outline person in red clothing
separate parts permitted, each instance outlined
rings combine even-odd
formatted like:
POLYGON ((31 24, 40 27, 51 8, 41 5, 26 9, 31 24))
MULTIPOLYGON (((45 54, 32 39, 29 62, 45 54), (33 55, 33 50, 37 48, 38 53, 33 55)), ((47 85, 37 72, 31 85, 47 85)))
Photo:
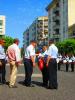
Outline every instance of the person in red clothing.
POLYGON ((47 87, 48 83, 48 67, 46 66, 47 58, 48 54, 47 56, 47 50, 48 46, 46 45, 44 45, 42 49, 43 49, 43 55, 42 53, 43 57, 43 61, 44 65, 42 69, 42 72, 43 84, 44 87, 47 87))
POLYGON ((47 87, 48 83, 48 67, 46 66, 47 58, 47 45, 44 45, 42 48, 42 53, 40 53, 38 59, 38 63, 39 69, 40 69, 42 73, 42 77, 43 83, 42 85, 45 87, 47 87))

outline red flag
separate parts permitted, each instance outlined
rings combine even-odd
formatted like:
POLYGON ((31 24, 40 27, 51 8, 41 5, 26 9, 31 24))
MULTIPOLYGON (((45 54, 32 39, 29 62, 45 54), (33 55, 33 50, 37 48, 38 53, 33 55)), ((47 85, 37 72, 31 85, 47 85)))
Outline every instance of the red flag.
POLYGON ((44 62, 43 59, 40 58, 38 62, 38 66, 40 70, 42 70, 44 66, 44 62))

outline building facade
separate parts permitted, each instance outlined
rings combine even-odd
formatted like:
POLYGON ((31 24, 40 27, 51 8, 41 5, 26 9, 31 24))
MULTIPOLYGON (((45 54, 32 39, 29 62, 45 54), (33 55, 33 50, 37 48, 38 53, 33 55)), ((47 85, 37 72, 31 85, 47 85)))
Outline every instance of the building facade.
POLYGON ((69 29, 68 34, 69 32, 69 38, 71 38, 75 39, 75 24, 74 24, 70 26, 69 29))
POLYGON ((39 46, 43 45, 48 43, 48 17, 46 16, 42 17, 40 17, 36 19, 36 39, 38 43, 39 46))
POLYGON ((75 0, 68 0, 68 25, 69 27, 74 25, 75 23, 75 0))
POLYGON ((5 16, 0 15, 0 35, 4 35, 5 33, 5 16))
MULTIPOLYGON (((38 46, 40 46, 48 43, 48 17, 47 16, 44 16, 36 18, 33 22, 29 27, 28 29, 29 31, 29 36, 28 34, 29 38, 29 39, 30 40, 26 39, 26 36, 28 32, 26 30, 24 33, 24 39, 25 41, 29 41, 29 44, 31 40, 36 40, 38 44, 38 46)), ((24 41, 24 43, 25 43, 25 42, 24 41)))
POLYGON ((48 11, 48 15, 49 21, 48 22, 49 28, 48 26, 49 34, 49 38, 54 38, 56 42, 57 41, 62 41, 67 38, 68 38, 68 26, 74 23, 75 21, 75 20, 73 22, 73 18, 74 20, 75 18, 75 16, 71 16, 73 17, 70 16, 74 14, 72 14, 70 15, 71 11, 73 13, 75 12, 73 11, 75 7, 75 0, 54 0, 47 6, 46 10, 48 11), (73 10, 72 8, 72 3, 74 6, 73 10))
POLYGON ((23 47, 26 48, 29 44, 29 29, 27 28, 23 34, 23 47))

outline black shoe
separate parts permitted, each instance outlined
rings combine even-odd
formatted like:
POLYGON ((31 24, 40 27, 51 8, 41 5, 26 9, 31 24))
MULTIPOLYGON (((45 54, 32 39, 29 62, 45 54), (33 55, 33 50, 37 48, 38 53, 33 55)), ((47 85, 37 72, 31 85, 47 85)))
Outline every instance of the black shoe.
POLYGON ((9 88, 16 88, 18 87, 14 85, 10 85, 12 86, 9 86, 9 88))
POLYGON ((2 83, 0 81, 0 85, 2 85, 2 83))
POLYGON ((42 84, 42 87, 47 87, 47 84, 42 84))
POLYGON ((56 87, 49 87, 51 86, 47 87, 47 89, 59 89, 56 87))
POLYGON ((6 84, 6 81, 5 81, 3 82, 2 83, 2 84, 6 84))
POLYGON ((35 87, 33 84, 27 85, 25 84, 26 87, 35 87))
POLYGON ((71 70, 71 72, 74 72, 74 70, 71 70))
POLYGON ((5 85, 9 85, 9 81, 5 83, 7 84, 5 85))
POLYGON ((24 80, 23 83, 22 81, 23 85, 27 84, 24 80))

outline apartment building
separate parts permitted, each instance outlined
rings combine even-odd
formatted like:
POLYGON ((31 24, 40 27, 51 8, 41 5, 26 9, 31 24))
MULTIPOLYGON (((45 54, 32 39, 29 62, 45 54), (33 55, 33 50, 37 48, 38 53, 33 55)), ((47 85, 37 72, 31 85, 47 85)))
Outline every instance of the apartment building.
POLYGON ((75 0, 67 0, 68 4, 68 25, 69 27, 74 25, 75 23, 75 0))
POLYGON ((54 0, 47 6, 46 10, 48 11, 48 19, 49 19, 48 23, 49 27, 48 25, 49 34, 49 38, 54 38, 56 42, 57 41, 62 41, 67 38, 68 38, 68 27, 74 24, 75 22, 75 15, 74 11, 75 5, 75 0, 54 0))
POLYGON ((69 38, 71 38, 75 39, 75 24, 74 24, 70 26, 69 28, 68 35, 69 33, 69 38))
POLYGON ((4 35, 5 33, 5 16, 0 15, 0 35, 4 35))
POLYGON ((44 17, 40 17, 36 19, 36 39, 38 43, 39 46, 40 44, 40 46, 48 43, 48 17, 46 16, 42 16, 44 17))
POLYGON ((27 39, 26 38, 27 31, 24 32, 24 40, 31 42, 29 41, 32 40, 36 40, 38 44, 38 46, 40 46, 48 43, 48 17, 46 16, 43 16, 36 18, 33 22, 29 27, 28 29, 29 31, 29 40, 27 39))
POLYGON ((23 47, 26 48, 29 44, 29 29, 27 28, 23 34, 23 47))

